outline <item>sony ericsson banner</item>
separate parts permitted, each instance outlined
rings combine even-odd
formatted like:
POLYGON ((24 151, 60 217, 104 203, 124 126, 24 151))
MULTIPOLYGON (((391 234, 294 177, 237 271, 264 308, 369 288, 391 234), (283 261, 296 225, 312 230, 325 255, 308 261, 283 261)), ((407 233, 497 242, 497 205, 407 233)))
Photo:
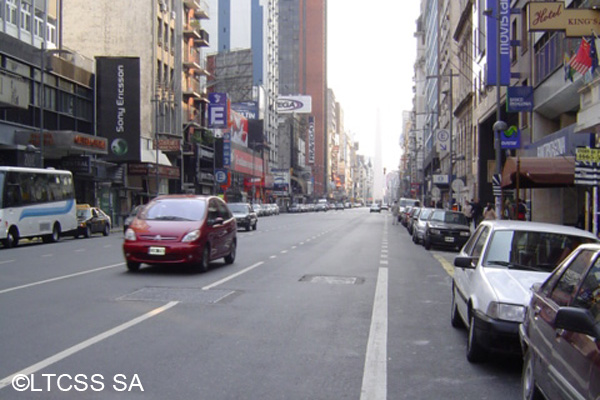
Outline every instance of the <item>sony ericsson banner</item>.
POLYGON ((492 11, 487 17, 487 81, 487 85, 496 85, 497 79, 497 71, 498 57, 500 57, 500 85, 507 86, 510 84, 510 52, 511 48, 510 39, 510 0, 487 0, 487 9, 492 11), (497 37, 498 31, 498 23, 500 24, 499 28, 500 38, 500 48, 498 49, 497 37))
POLYGON ((106 159, 110 161, 140 161, 140 131, 141 127, 140 114, 140 62, 139 57, 96 57, 97 95, 98 135, 108 139, 108 155, 106 159))

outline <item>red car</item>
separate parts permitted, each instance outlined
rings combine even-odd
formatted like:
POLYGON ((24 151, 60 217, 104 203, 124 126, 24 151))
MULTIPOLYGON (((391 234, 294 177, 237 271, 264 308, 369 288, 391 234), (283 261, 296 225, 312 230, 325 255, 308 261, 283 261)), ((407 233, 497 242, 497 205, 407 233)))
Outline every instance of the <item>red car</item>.
POLYGON ((237 228, 235 218, 224 201, 217 197, 192 195, 164 195, 152 200, 137 216, 126 231, 123 248, 128 270, 137 271, 142 263, 151 264, 187 264, 200 267, 202 271, 208 270, 210 262, 223 257, 226 264, 231 264, 235 261, 237 240, 236 234, 237 228))
POLYGON ((543 284, 534 286, 532 299, 524 322, 520 327, 521 344, 524 352, 524 362, 522 378, 523 399, 600 399, 600 244, 582 244, 559 265, 543 284))

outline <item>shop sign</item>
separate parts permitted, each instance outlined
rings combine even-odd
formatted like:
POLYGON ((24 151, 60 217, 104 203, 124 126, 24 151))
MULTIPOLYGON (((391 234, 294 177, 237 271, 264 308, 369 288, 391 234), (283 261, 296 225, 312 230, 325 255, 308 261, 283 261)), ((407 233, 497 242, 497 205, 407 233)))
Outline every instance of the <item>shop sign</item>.
POLYGON ((595 36, 600 30, 600 11, 593 9, 581 9, 575 8, 566 10, 564 2, 530 2, 528 5, 528 13, 529 17, 528 24, 528 28, 530 32, 539 31, 564 31, 567 37, 595 36))
POLYGON ((72 172, 75 174, 80 174, 91 175, 91 156, 81 155, 83 156, 75 156, 65 157, 61 160, 61 164, 63 168, 72 172))
MULTIPOLYGON (((145 176, 152 176, 156 174, 156 165, 149 163, 128 163, 128 175, 145 176)), ((159 165, 158 168, 158 173, 160 177, 173 178, 180 178, 180 172, 178 167, 174 167, 159 165)))
POLYGON ((521 131, 517 127, 513 125, 506 130, 501 132, 500 137, 500 143, 502 149, 521 149, 521 131))
POLYGON ((533 87, 529 86, 509 86, 507 89, 507 94, 508 98, 507 105, 507 112, 529 112, 533 111, 533 87))
POLYGON ((309 117, 308 132, 308 158, 307 163, 310 164, 314 164, 315 162, 315 124, 314 117, 310 116, 312 117, 309 117))
MULTIPOLYGON (((161 151, 169 153, 180 152, 181 148, 181 143, 180 139, 159 139, 158 142, 158 149, 161 151)), ((153 140, 153 149, 156 150, 156 140, 153 140)))

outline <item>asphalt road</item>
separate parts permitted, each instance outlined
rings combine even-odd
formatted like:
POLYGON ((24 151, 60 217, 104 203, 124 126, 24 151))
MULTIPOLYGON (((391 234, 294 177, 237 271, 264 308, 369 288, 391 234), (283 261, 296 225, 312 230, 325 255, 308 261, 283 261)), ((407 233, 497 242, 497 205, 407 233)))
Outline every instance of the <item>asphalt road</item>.
POLYGON ((231 267, 218 260, 207 274, 183 268, 145 266, 137 273, 127 273, 122 257, 122 233, 83 239, 66 238, 55 244, 34 243, 0 251, 0 355, 0 399, 168 399, 517 399, 520 392, 520 360, 499 358, 476 366, 465 359, 466 331, 452 328, 449 321, 452 252, 428 251, 412 243, 404 227, 392 225, 389 213, 376 214, 364 208, 323 213, 291 214, 260 218, 257 231, 238 231, 238 259, 231 267))

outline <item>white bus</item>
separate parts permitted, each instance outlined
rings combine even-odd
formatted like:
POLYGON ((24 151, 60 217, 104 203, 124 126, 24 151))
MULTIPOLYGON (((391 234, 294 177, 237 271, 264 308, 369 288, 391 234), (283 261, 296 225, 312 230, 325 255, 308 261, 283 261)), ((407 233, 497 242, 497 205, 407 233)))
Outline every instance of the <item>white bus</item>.
POLYGON ((59 240, 62 233, 77 229, 76 206, 73 177, 70 171, 47 169, 12 167, 0 167, 0 240, 5 247, 16 247, 21 238, 41 237, 44 242, 55 242, 59 240))

